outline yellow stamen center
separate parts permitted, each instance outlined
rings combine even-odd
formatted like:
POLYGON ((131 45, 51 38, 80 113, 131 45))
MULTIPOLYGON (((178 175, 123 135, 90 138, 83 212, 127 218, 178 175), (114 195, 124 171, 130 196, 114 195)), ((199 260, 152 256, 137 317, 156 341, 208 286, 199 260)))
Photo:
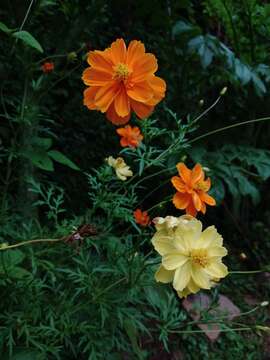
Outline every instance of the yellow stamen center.
POLYGON ((130 73, 130 72, 126 64, 120 63, 114 67, 114 73, 113 78, 119 80, 126 80, 128 77, 130 73))
POLYGON ((209 261, 208 254, 207 255, 207 250, 203 249, 195 249, 191 251, 190 256, 193 263, 198 265, 202 267, 206 267, 208 265, 209 261))
POLYGON ((201 190, 205 192, 206 192, 208 187, 206 183, 203 181, 201 181, 196 184, 196 189, 201 190))

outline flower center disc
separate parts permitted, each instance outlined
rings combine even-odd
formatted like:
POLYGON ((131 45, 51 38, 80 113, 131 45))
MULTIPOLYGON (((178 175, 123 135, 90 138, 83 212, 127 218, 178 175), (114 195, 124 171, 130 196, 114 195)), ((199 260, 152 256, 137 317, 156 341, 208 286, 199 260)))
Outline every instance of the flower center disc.
POLYGON ((128 77, 130 73, 128 68, 126 64, 120 63, 114 67, 114 74, 113 78, 119 80, 126 80, 128 77))
POLYGON ((192 262, 202 267, 206 267, 208 264, 208 260, 207 251, 204 249, 194 249, 196 250, 192 250, 190 255, 191 257, 192 262))

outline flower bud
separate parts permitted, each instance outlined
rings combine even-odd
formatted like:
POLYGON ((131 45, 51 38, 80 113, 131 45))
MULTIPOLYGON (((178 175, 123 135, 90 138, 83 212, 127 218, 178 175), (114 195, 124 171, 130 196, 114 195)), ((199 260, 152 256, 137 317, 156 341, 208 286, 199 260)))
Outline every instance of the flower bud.
POLYGON ((227 92, 227 87, 224 87, 220 92, 221 97, 222 96, 226 94, 225 93, 227 92))

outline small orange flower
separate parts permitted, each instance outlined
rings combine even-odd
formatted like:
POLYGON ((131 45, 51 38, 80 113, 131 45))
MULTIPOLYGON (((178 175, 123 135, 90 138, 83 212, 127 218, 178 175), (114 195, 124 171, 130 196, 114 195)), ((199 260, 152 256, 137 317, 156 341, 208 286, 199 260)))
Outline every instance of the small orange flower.
POLYGON ((149 216, 147 212, 148 211, 143 211, 140 209, 136 209, 133 214, 135 219, 136 223, 144 227, 149 225, 151 221, 149 216))
POLYGON ((42 64, 41 68, 44 73, 49 73, 53 71, 54 69, 54 63, 52 62, 46 62, 42 64))
POLYGON ((119 125, 126 124, 129 120, 133 110, 140 119, 148 117, 155 107, 165 96, 166 84, 164 80, 154 75, 158 68, 156 57, 150 53, 146 53, 144 45, 139 41, 135 40, 131 41, 127 49, 123 39, 117 39, 111 46, 103 51, 90 51, 87 60, 90 66, 83 71, 82 80, 88 87, 84 92, 84 104, 91 110, 98 110, 106 114, 107 118, 114 124, 119 125))
POLYGON ((134 148, 137 147, 142 140, 143 139, 143 135, 141 133, 139 128, 137 127, 132 127, 129 125, 126 126, 122 128, 118 128, 116 131, 121 137, 120 143, 122 147, 127 147, 129 146, 134 148))
POLYGON ((172 184, 176 188, 177 192, 173 198, 173 202, 176 208, 181 209, 185 209, 187 214, 194 216, 196 216, 197 212, 200 211, 205 215, 206 209, 206 204, 212 206, 216 205, 216 202, 214 198, 207 194, 211 186, 211 182, 210 178, 205 179, 205 175, 200 164, 196 164, 192 170, 188 169, 184 163, 178 163, 176 167, 177 167, 180 176, 173 176, 171 180, 172 184))

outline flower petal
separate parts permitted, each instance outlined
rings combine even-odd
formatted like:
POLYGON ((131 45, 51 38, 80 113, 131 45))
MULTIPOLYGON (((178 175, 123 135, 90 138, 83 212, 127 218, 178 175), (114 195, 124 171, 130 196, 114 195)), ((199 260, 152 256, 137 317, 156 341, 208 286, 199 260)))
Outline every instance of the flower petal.
POLYGON ((174 289, 178 291, 182 291, 187 285, 190 280, 191 276, 191 265, 190 261, 187 261, 185 264, 175 270, 173 281, 173 285, 174 289))
POLYGON ((153 96, 153 91, 152 89, 146 81, 142 81, 142 82, 134 84, 132 87, 127 87, 127 93, 129 97, 136 101, 142 102, 144 103, 150 100, 153 96))
POLYGON ((130 99, 130 101, 131 107, 136 114, 140 119, 144 119, 148 117, 152 112, 154 108, 153 106, 150 106, 134 100, 130 99))
POLYGON ((191 175, 192 173, 190 169, 188 169, 184 163, 178 163, 177 166, 176 166, 180 176, 184 182, 184 183, 189 184, 191 180, 191 175))
POLYGON ((165 269, 161 264, 160 266, 156 272, 155 275, 155 280, 158 282, 165 283, 169 283, 173 281, 174 273, 174 271, 172 271, 165 269))
POLYGON ((89 86, 102 86, 106 85, 110 82, 112 81, 112 77, 110 73, 104 72, 100 70, 94 68, 90 68, 85 69, 82 76, 82 79, 85 84, 89 86))
POLYGON ((121 125, 125 124, 129 121, 130 117, 130 114, 124 117, 121 117, 116 113, 115 108, 113 102, 108 109, 106 113, 106 115, 107 119, 113 123, 113 124, 117 125, 121 125))
POLYGON ((131 79, 133 80, 131 81, 136 83, 144 80, 150 75, 154 74, 157 70, 158 68, 157 61, 156 57, 153 54, 147 53, 145 55, 139 58, 138 59, 133 65, 133 70, 131 79))
POLYGON ((191 200, 191 198, 190 194, 177 192, 173 197, 173 203, 177 209, 186 209, 191 200))
POLYGON ((227 255, 228 253, 227 249, 225 247, 219 246, 212 246, 214 247, 209 247, 207 251, 209 257, 223 257, 227 255))
POLYGON ((129 99, 126 93, 124 85, 121 85, 120 90, 115 98, 114 103, 115 110, 117 114, 121 117, 123 117, 127 116, 130 112, 130 104, 129 99))
POLYGON ((162 265, 168 270, 174 270, 181 266, 188 261, 188 257, 180 253, 174 252, 175 253, 170 253, 163 256, 162 261, 162 265))
POLYGON ((95 110, 96 108, 95 101, 95 97, 97 92, 99 88, 100 87, 90 87, 84 90, 84 105, 85 105, 91 110, 95 110))
POLYGON ((194 206, 193 202, 190 202, 186 209, 186 214, 190 215, 194 217, 196 217, 197 213, 197 211, 194 206))
POLYGON ((198 182, 202 180, 203 180, 204 176, 204 171, 203 173, 202 166, 198 163, 197 163, 192 170, 191 179, 192 186, 193 186, 198 182))
POLYGON ((177 250, 176 249, 173 244, 173 240, 171 236, 169 236, 167 231, 165 230, 161 230, 157 232, 156 233, 152 239, 152 243, 155 249, 160 255, 164 255, 170 253, 172 253, 177 250))
POLYGON ((123 39, 117 39, 116 41, 111 44, 110 50, 110 55, 113 62, 116 65, 120 63, 125 63, 126 61, 126 56, 127 54, 126 47, 125 43, 123 39))
POLYGON ((211 277, 216 278, 223 278, 228 275, 228 270, 226 265, 225 265, 221 262, 211 262, 210 265, 209 265, 205 268, 205 272, 211 276, 211 277))
POLYGON ((129 43, 129 44, 127 52, 127 64, 130 69, 133 69, 134 63, 138 62, 145 54, 145 48, 143 43, 139 41, 135 40, 134 40, 129 43))
POLYGON ((200 211, 201 210, 202 202, 198 194, 196 193, 198 192, 193 191, 191 195, 192 195, 192 198, 194 206, 197 211, 200 211))
POLYGON ((106 112, 111 104, 113 102, 119 91, 119 85, 117 82, 113 82, 100 88, 97 92, 95 98, 95 103, 97 107, 102 112, 106 112))
POLYGON ((87 61, 89 64, 91 66, 104 72, 111 74, 113 73, 113 64, 111 60, 108 55, 108 50, 102 51, 94 50, 96 51, 90 51, 88 55, 87 61))
POLYGON ((178 191, 182 193, 185 193, 186 192, 186 188, 185 184, 181 178, 177 176, 173 176, 171 180, 171 181, 173 185, 176 189, 178 191))
POLYGON ((210 289, 211 286, 210 279, 209 275, 204 271, 204 269, 196 265, 192 265, 192 271, 191 269, 192 274, 192 278, 195 284, 199 287, 205 289, 210 289))
POLYGON ((202 191, 198 191, 198 193, 200 197, 200 199, 206 203, 207 204, 211 206, 215 206, 216 204, 216 203, 215 199, 206 193, 202 191))

